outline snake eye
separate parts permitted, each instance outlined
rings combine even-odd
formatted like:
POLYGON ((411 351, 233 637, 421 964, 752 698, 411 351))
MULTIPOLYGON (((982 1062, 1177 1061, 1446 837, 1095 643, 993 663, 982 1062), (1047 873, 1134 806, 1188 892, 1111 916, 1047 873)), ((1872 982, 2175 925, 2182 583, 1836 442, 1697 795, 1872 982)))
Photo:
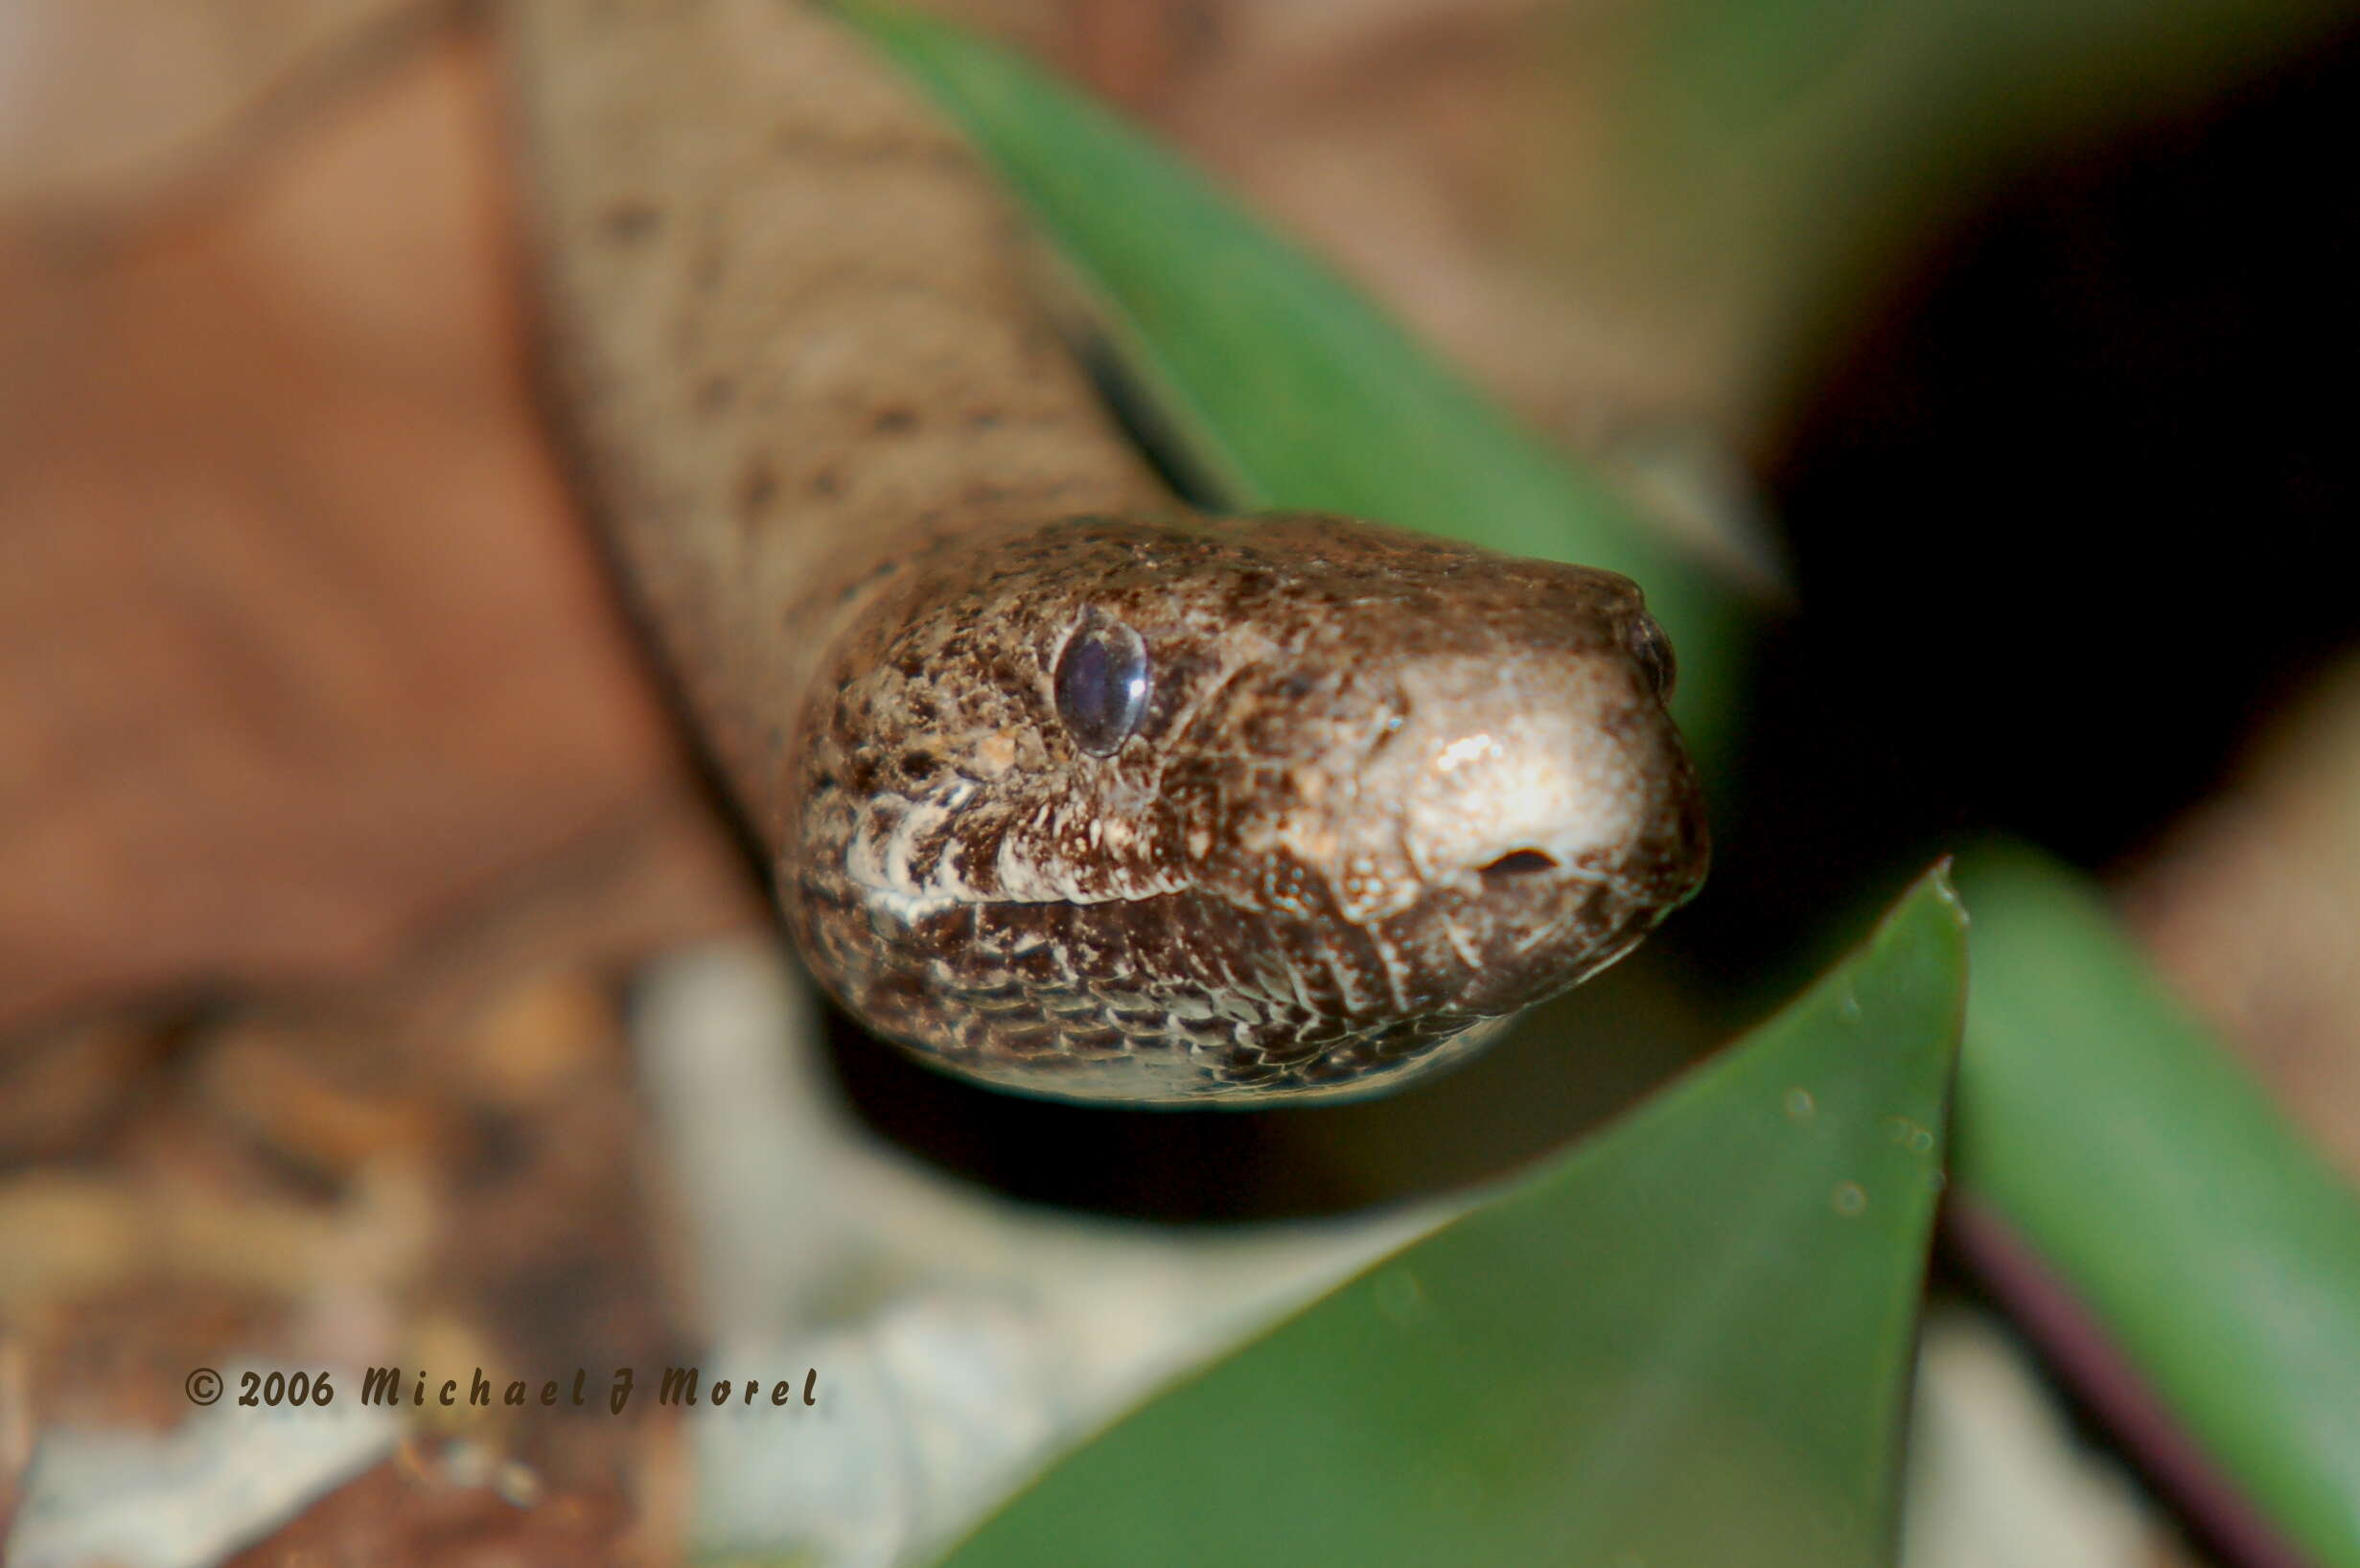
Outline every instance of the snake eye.
POLYGON ((1673 694, 1677 674, 1676 657, 1669 639, 1652 617, 1642 611, 1632 623, 1628 637, 1630 651, 1646 675, 1658 701, 1667 703, 1673 694))
POLYGON ((1150 688, 1149 663, 1145 640, 1131 627, 1091 611, 1068 640, 1058 659, 1053 681, 1057 714, 1083 751, 1099 756, 1112 755, 1138 726, 1145 714, 1150 688))

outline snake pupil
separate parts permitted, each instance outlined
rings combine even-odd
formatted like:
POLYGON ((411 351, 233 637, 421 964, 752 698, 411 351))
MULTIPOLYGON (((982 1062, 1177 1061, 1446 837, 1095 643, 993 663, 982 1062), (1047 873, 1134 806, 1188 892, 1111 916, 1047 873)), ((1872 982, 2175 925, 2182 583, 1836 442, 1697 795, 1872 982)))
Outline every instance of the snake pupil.
POLYGON ((1143 638, 1125 624, 1093 615, 1069 638, 1053 678, 1057 713, 1082 750, 1097 756, 1112 755, 1138 726, 1145 714, 1150 686, 1147 652, 1143 638))

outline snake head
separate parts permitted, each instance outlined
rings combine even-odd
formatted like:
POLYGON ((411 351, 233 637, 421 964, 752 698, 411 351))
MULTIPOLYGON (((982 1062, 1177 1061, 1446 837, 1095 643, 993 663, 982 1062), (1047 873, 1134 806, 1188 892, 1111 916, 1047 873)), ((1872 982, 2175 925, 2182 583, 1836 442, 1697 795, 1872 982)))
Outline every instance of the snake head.
POLYGON ((863 1020, 948 1068, 1006 1087, 1061 1097, 1248 1103, 1369 1094, 1464 1056, 1512 1015, 1611 964, 1697 889, 1708 861, 1701 794, 1666 705, 1672 655, 1634 584, 1608 571, 1515 559, 1334 517, 1289 515, 1234 519, 1075 519, 960 543, 912 565, 836 647, 799 735, 781 891, 820 979, 863 1020))

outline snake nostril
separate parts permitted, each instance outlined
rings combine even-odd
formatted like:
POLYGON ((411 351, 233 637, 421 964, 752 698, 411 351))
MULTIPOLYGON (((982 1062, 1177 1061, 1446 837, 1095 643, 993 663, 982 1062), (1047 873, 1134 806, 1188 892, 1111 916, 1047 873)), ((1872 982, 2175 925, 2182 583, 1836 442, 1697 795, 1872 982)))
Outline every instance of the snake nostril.
POLYGON ((1558 864, 1550 855, 1537 849, 1523 848, 1507 853, 1478 869, 1487 882, 1495 884, 1513 878, 1555 869, 1558 864))

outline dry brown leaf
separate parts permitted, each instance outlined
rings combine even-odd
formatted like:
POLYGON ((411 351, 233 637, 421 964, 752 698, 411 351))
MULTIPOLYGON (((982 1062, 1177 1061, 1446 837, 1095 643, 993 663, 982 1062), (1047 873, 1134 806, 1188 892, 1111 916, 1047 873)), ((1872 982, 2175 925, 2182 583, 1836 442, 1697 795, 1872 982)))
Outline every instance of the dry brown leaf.
POLYGON ((570 857, 604 856, 616 888, 647 883, 631 843, 690 866, 636 924, 592 899, 599 942, 641 942, 745 917, 747 907, 544 440, 529 400, 491 71, 479 48, 456 39, 315 119, 206 200, 92 254, 21 220, 0 244, 0 1026, 151 988, 366 976, 570 857))
POLYGON ((46 221, 84 226, 121 222, 186 181, 193 170, 218 157, 235 155, 239 138, 279 128, 344 77, 343 66, 365 67, 376 44, 398 51, 455 9, 441 0, 14 0, 6 10, 0 55, 0 211, 40 213, 46 221))
POLYGON ((383 1462, 322 1498, 286 1527, 228 1559, 222 1568, 280 1568, 307 1562, 385 1564, 432 1563, 456 1568, 525 1568, 643 1562, 647 1556, 623 1541, 630 1505, 613 1475, 603 1484, 562 1489, 544 1486, 531 1467, 516 1461, 494 1461, 479 1480, 466 1462, 454 1467, 434 1455, 424 1463, 383 1462))

